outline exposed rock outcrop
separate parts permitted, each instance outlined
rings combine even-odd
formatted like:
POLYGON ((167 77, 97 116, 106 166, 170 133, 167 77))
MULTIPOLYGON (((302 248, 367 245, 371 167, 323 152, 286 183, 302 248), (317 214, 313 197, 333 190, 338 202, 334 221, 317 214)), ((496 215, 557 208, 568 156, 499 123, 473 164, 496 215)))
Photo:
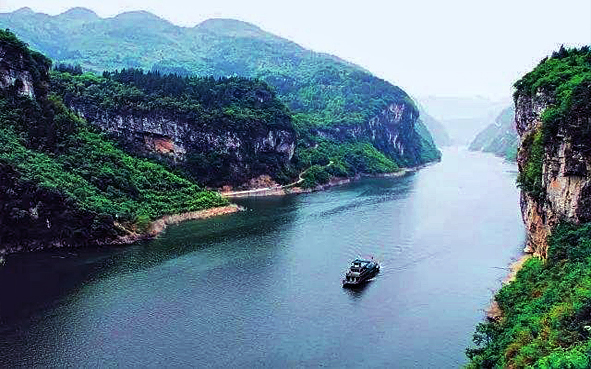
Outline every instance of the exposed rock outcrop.
POLYGON ((178 116, 156 111, 146 114, 122 111, 118 114, 101 111, 91 102, 85 104, 77 104, 70 106, 87 120, 113 135, 126 146, 143 155, 155 156, 180 166, 192 157, 206 156, 212 153, 223 154, 226 173, 226 182, 210 181, 205 173, 196 173, 196 177, 211 185, 220 186, 227 184, 239 185, 259 176, 270 173, 265 161, 272 161, 288 165, 294 154, 296 137, 294 130, 278 129, 262 124, 252 124, 258 128, 251 130, 221 130, 215 127, 205 126, 178 116))
MULTIPOLYGON (((548 250, 547 238, 555 225, 564 220, 577 224, 591 221, 591 179, 588 174, 591 167, 591 142, 586 142, 579 137, 583 129, 591 124, 591 117, 568 117, 556 127, 556 133, 550 139, 545 140, 542 164, 542 192, 538 197, 522 190, 521 199, 521 209, 527 232, 526 251, 545 258, 548 250)), ((516 127, 521 138, 522 145, 518 155, 519 170, 523 173, 529 159, 528 152, 523 143, 531 141, 531 137, 542 129, 542 113, 555 102, 548 94, 539 91, 532 96, 522 94, 516 95, 516 127)))
MULTIPOLYGON (((408 167, 412 167, 425 163, 423 156, 426 148, 422 147, 421 137, 415 129, 419 116, 418 110, 408 103, 391 103, 377 115, 361 125, 348 125, 330 126, 317 130, 316 133, 321 137, 339 141, 345 141, 351 139, 370 142, 379 150, 403 165, 408 167)), ((440 153, 434 149, 434 157, 429 160, 436 160, 440 158, 440 153)))
MULTIPOLYGON (((15 88, 17 95, 26 96, 35 99, 35 89, 32 74, 30 70, 29 62, 26 58, 26 56, 19 52, 17 52, 12 48, 4 46, 5 47, 0 47, 0 89, 11 88, 15 88)), ((43 73, 47 73, 47 70, 42 70, 43 73)))

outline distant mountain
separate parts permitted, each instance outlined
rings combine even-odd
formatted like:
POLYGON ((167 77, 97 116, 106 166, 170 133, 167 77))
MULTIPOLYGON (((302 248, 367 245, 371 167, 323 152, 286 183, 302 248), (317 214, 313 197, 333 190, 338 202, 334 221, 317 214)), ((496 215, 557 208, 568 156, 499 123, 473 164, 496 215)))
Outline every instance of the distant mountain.
MULTIPOLYGON (((75 8, 54 17, 25 10, 0 15, 0 28, 9 28, 34 48, 63 63, 80 64, 83 69, 97 72, 131 67, 181 75, 212 76, 216 77, 239 76, 260 79, 274 87, 278 96, 294 114, 294 121, 300 137, 298 151, 316 148, 320 142, 328 141, 330 145, 348 144, 352 141, 369 143, 399 166, 414 166, 439 159, 440 155, 428 130, 421 130, 416 124, 419 114, 413 101, 402 89, 374 76, 364 69, 334 56, 309 51, 293 42, 268 33, 249 23, 228 19, 211 19, 191 28, 177 26, 148 12, 142 11, 127 12, 111 18, 100 18, 90 10, 75 8)), ((330 162, 327 157, 319 162, 330 162)))
POLYGON ((517 150, 519 143, 519 137, 515 125, 515 108, 512 106, 503 110, 496 120, 477 135, 468 148, 473 151, 478 151, 489 152, 508 159, 509 160, 516 161, 517 150))
POLYGON ((443 125, 454 143, 460 145, 466 145, 483 129, 494 120, 501 110, 510 104, 510 100, 494 101, 481 96, 471 97, 456 97, 426 96, 418 99, 425 108, 425 109, 443 125))
POLYGON ((448 146, 452 145, 453 142, 443 124, 428 113, 420 103, 419 104, 415 98, 419 111, 421 120, 425 126, 431 134, 435 143, 439 147, 448 146))

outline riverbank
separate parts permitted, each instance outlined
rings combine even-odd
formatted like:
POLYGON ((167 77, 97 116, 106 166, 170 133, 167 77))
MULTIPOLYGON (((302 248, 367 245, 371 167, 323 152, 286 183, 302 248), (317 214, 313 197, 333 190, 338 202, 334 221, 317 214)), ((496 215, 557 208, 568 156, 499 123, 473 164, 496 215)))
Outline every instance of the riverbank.
MULTIPOLYGON (((509 274, 503 279, 501 287, 505 285, 514 281, 518 272, 522 269, 523 265, 533 256, 530 254, 524 254, 520 258, 509 265, 509 274)), ((503 313, 494 297, 490 305, 485 311, 487 319, 494 320, 499 320, 503 318, 503 313)))
MULTIPOLYGON (((120 236, 113 240, 105 241, 89 241, 87 245, 94 246, 125 245, 129 245, 142 240, 152 239, 164 232, 168 226, 178 224, 185 221, 198 220, 235 213, 245 209, 235 204, 230 205, 205 209, 197 211, 164 216, 150 223, 144 232, 133 232, 119 224, 114 224, 127 234, 120 236)), ((35 252, 49 249, 76 248, 81 247, 81 245, 70 245, 63 243, 44 243, 39 242, 34 245, 22 245, 12 248, 0 248, 0 268, 7 262, 6 255, 27 252, 35 252)))
POLYGON ((264 188, 256 188, 239 191, 220 191, 221 195, 228 199, 237 198, 259 197, 274 196, 282 196, 292 194, 310 193, 325 190, 329 188, 346 184, 365 178, 383 178, 400 177, 424 167, 423 166, 415 168, 404 168, 396 172, 377 174, 359 174, 353 177, 349 177, 345 178, 341 177, 333 178, 327 183, 311 188, 303 188, 296 185, 302 182, 302 180, 283 186, 278 185, 264 188))
POLYGON ((233 204, 221 207, 217 207, 191 212, 164 216, 150 223, 150 224, 145 232, 137 233, 133 233, 119 237, 115 240, 106 244, 115 244, 122 245, 131 244, 141 240, 150 239, 156 237, 160 234, 165 231, 168 226, 173 225, 192 220, 200 220, 223 215, 232 214, 244 210, 241 206, 233 204))

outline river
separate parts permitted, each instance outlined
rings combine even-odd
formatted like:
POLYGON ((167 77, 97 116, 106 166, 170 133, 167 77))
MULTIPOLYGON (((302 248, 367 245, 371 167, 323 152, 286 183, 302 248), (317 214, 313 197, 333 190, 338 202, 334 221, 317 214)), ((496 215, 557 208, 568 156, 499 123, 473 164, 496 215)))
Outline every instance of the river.
POLYGON ((53 251, 10 257, 0 273, 0 366, 99 367, 113 366, 156 367, 343 367, 454 368, 466 362, 464 351, 494 291, 507 273, 507 265, 520 254, 525 234, 520 215, 515 165, 488 154, 470 152, 463 148, 446 148, 441 162, 400 178, 366 179, 318 193, 239 200, 248 210, 244 212, 170 227, 160 238, 126 247, 97 250, 53 251), (341 279, 349 262, 357 256, 377 258, 382 264, 381 273, 361 290, 341 289, 341 279))

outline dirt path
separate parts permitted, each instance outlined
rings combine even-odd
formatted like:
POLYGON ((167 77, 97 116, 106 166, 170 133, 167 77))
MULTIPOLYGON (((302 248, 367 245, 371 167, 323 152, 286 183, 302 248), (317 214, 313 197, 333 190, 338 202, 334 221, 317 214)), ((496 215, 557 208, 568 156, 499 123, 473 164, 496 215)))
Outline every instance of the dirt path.
MULTIPOLYGON (((305 192, 305 190, 295 190, 295 188, 300 188, 297 186, 304 181, 303 175, 311 168, 307 168, 298 175, 298 180, 289 184, 281 186, 270 187, 247 190, 226 192, 221 192, 222 196, 230 198, 240 197, 257 196, 282 195, 289 193, 298 193, 305 192)), ((332 160, 323 168, 326 168, 334 164, 332 160)))

